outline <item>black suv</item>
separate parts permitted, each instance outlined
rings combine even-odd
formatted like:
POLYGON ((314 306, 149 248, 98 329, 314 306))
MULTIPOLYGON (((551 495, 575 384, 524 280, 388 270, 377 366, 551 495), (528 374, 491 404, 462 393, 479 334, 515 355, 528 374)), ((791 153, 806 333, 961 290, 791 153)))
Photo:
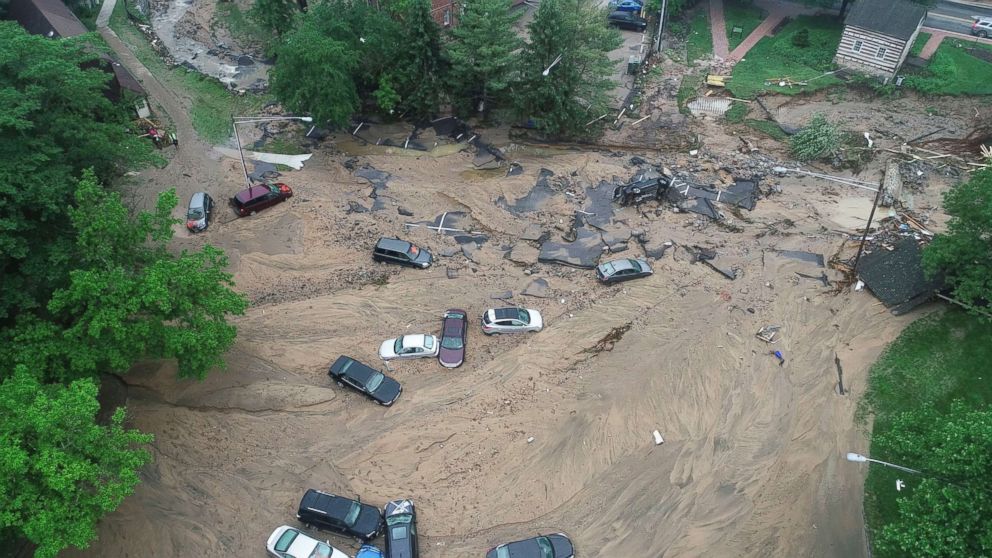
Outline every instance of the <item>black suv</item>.
POLYGON ((329 376, 342 386, 347 385, 367 395, 380 404, 386 406, 392 405, 402 392, 402 386, 394 379, 386 376, 379 371, 346 356, 341 356, 330 366, 329 376))
POLYGON ((385 507, 386 529, 385 535, 386 539, 386 558, 418 558, 419 554, 415 507, 412 500, 406 499, 389 501, 385 507))
POLYGON ((608 24, 615 27, 641 32, 645 30, 647 26, 647 20, 639 16, 632 12, 622 11, 614 11, 608 15, 608 24))
POLYGON ((314 527, 333 531, 358 538, 366 542, 374 538, 380 534, 383 526, 383 518, 378 508, 350 499, 313 489, 309 489, 302 498, 297 514, 297 518, 309 527, 314 527))
POLYGON ((382 262, 393 263, 421 268, 428 268, 432 262, 432 256, 430 252, 406 241, 394 238, 384 238, 379 239, 373 251, 373 259, 378 262, 382 262))

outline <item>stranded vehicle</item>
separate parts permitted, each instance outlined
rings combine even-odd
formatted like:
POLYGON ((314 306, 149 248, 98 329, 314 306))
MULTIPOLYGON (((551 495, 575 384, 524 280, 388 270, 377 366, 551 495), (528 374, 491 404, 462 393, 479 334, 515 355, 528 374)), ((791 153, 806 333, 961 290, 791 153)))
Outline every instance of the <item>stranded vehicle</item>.
POLYGON ((649 276, 654 272, 646 260, 638 258, 629 258, 609 261, 601 264, 596 268, 597 276, 601 282, 608 284, 649 276))
POLYGON ((387 406, 392 405, 402 392, 402 386, 394 379, 389 377, 374 369, 346 356, 341 356, 330 366, 329 376, 341 386, 348 386, 368 396, 381 405, 387 406))
POLYGON ((267 540, 266 548, 269 555, 275 558, 349 558, 346 554, 333 547, 327 542, 317 540, 290 526, 281 526, 274 531, 267 540))
POLYGON ((301 499, 297 513, 297 518, 306 525, 328 530, 355 537, 367 542, 380 534, 383 526, 383 518, 378 508, 354 500, 310 488, 301 499))
POLYGON ((197 192, 192 195, 189 203, 186 220, 186 227, 192 232, 201 232, 207 228, 213 211, 214 202, 210 196, 204 192, 197 192))
POLYGON ((449 309, 443 315, 441 339, 438 358, 441 365, 448 368, 456 368, 464 362, 467 331, 467 314, 464 310, 456 309, 449 309))
POLYGON ((538 332, 543 328, 543 319, 539 311, 534 309, 512 308, 488 309, 482 316, 482 329, 485 334, 490 335, 496 333, 538 332))
POLYGON ((562 533, 538 536, 529 539, 502 544, 492 549, 486 554, 486 558, 574 558, 574 549, 572 543, 566 535, 562 533))
POLYGON ((432 264, 432 255, 429 251, 407 241, 395 238, 383 238, 379 239, 373 251, 373 261, 404 265, 426 269, 432 264))
POLYGON ((386 558, 418 558, 419 552, 415 507, 411 499, 401 499, 388 502, 384 511, 386 526, 385 536, 386 540, 386 558))
POLYGON ((239 216, 254 215, 258 211, 284 201, 293 196, 293 191, 288 185, 281 183, 272 183, 263 185, 257 185, 243 190, 230 199, 231 204, 239 216))

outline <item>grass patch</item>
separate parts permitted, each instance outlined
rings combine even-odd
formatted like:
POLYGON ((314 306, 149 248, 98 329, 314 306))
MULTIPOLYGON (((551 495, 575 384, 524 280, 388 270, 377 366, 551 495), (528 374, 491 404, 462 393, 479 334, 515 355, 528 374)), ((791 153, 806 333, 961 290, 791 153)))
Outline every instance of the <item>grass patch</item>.
POLYGON ((263 152, 290 155, 298 155, 312 152, 302 147, 295 138, 285 138, 280 136, 272 138, 260 148, 254 150, 263 152))
POLYGON ((125 9, 124 2, 118 1, 110 18, 110 26, 148 70, 173 90, 181 91, 192 100, 190 115, 193 127, 200 138, 207 142, 217 144, 226 142, 232 134, 231 116, 256 113, 266 102, 266 97, 251 94, 237 95, 216 79, 182 67, 169 68, 162 60, 145 38, 129 21, 125 9))
MULTIPOLYGON (((974 409, 986 408, 992 401, 992 374, 988 363, 992 361, 992 324, 984 324, 976 318, 956 309, 950 309, 943 313, 922 318, 913 323, 890 345, 871 369, 867 392, 858 410, 862 418, 869 412, 874 415, 873 434, 890 432, 892 418, 897 414, 930 403, 945 411, 952 400, 961 400, 974 409)), ((905 474, 883 467, 870 467, 865 486, 865 510, 870 529, 875 532, 897 517, 896 491, 892 489, 897 478, 903 478, 905 474)), ((872 442, 869 455, 885 456, 889 449, 872 442)), ((878 558, 898 558, 880 553, 875 551, 878 558)))
POLYGON ((759 26, 765 17, 765 13, 759 8, 748 2, 740 0, 728 0, 724 5, 724 13, 726 25, 726 30, 729 46, 729 50, 732 51, 759 26), (738 27, 742 28, 742 33, 738 34, 733 34, 734 27, 738 27))
POLYGON ((775 37, 763 37, 734 68, 732 81, 728 83, 728 88, 735 97, 753 99, 759 92, 768 91, 791 95, 823 89, 842 82, 833 75, 822 75, 833 69, 833 60, 842 32, 842 26, 828 17, 801 16, 786 25, 775 37), (808 86, 779 87, 776 83, 765 85, 767 79, 780 79, 787 77, 794 81, 808 81, 808 86), (809 47, 798 47, 792 43, 793 37, 804 29, 808 29, 809 47))
POLYGON ((931 37, 930 33, 920 31, 918 34, 909 52, 909 56, 918 57, 922 50, 925 45, 931 37))
POLYGON ((680 113, 688 114, 687 102, 696 96, 699 85, 703 79, 699 76, 695 75, 684 75, 677 94, 677 103, 680 113))
POLYGON ((711 56, 713 51, 712 38, 707 10, 698 10, 690 20, 686 47, 687 51, 687 60, 689 64, 699 59, 711 56))
POLYGON ((264 33, 258 25, 248 18, 246 13, 241 10, 235 2, 221 2, 217 4, 217 17, 216 21, 222 24, 228 31, 239 43, 246 44, 261 45, 264 33))
POLYGON ((787 142, 789 137, 774 121, 753 119, 747 119, 743 121, 745 125, 770 137, 779 141, 787 142))
POLYGON ((100 3, 94 6, 90 6, 82 4, 76 4, 68 3, 67 5, 88 31, 97 31, 96 20, 101 8, 100 3))
POLYGON ((746 103, 734 101, 724 115, 725 119, 728 123, 739 123, 743 122, 747 114, 748 110, 746 103))
POLYGON ((975 43, 962 43, 953 40, 945 39, 938 48, 926 69, 919 73, 908 75, 903 85, 926 94, 937 95, 992 95, 992 82, 989 78, 992 74, 992 64, 970 54, 960 45, 964 44, 966 48, 972 48, 976 45, 983 49, 992 47, 975 43))

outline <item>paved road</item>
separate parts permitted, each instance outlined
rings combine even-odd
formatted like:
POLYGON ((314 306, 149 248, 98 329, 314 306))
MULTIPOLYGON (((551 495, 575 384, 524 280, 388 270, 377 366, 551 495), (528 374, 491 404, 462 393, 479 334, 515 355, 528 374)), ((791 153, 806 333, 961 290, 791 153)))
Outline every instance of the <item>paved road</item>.
POLYGON ((970 34, 970 29, 974 20, 972 16, 980 16, 992 18, 992 5, 986 5, 966 3, 960 3, 947 0, 942 0, 930 9, 924 25, 938 29, 961 33, 970 34))

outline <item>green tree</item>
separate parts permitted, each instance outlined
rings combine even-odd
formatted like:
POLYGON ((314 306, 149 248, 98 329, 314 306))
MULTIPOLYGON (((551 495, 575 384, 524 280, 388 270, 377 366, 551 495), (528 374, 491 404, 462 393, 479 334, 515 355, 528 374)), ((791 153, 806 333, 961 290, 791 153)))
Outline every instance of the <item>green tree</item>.
POLYGON ((249 17, 261 27, 276 37, 281 37, 291 32, 294 26, 296 16, 301 13, 296 0, 255 0, 254 4, 248 13, 249 17))
POLYGON ((16 315, 31 311, 42 311, 52 291, 67 282, 67 271, 74 259, 73 242, 67 209, 72 205, 74 187, 84 168, 94 168, 101 179, 108 180, 129 168, 150 160, 151 149, 147 142, 128 132, 129 120, 126 108, 112 104, 104 95, 110 74, 98 68, 82 66, 98 59, 98 50, 86 44, 87 37, 55 40, 28 34, 16 23, 0 20, 0 140, 0 278, 0 325, 9 324, 16 315))
POLYGON ((490 110, 502 104, 518 62, 518 54, 524 43, 516 34, 513 27, 524 12, 511 10, 511 0, 470 0, 464 4, 464 11, 459 19, 459 24, 451 32, 452 41, 446 46, 451 62, 450 82, 452 86, 452 96, 456 105, 464 113, 472 113, 482 103, 485 110, 490 110))
POLYGON ((447 69, 447 62, 443 57, 439 28, 431 15, 431 0, 410 0, 397 6, 393 16, 400 22, 402 50, 389 70, 390 83, 400 98, 399 107, 407 114, 415 118, 428 118, 437 112, 445 92, 444 81, 447 69))
POLYGON ((70 212, 76 235, 76 248, 81 264, 69 274, 68 285, 55 291, 48 305, 49 320, 27 316, 5 334, 0 359, 5 365, 24 364, 46 373, 46 380, 68 381, 108 371, 123 372, 140 358, 177 358, 180 376, 202 378, 212 366, 223 366, 221 356, 234 341, 237 329, 225 320, 229 314, 242 314, 247 305, 243 297, 230 289, 232 276, 223 270, 228 263, 222 251, 207 245, 202 251, 172 255, 166 248, 172 237, 172 227, 180 222, 170 216, 178 200, 173 190, 160 195, 155 212, 142 212, 132 220, 117 194, 104 191, 88 171, 78 185, 75 208, 70 212))
POLYGON ((93 379, 82 379, 67 385, 45 385, 39 382, 37 375, 22 366, 0 384, 0 470, 0 528, 12 529, 37 545, 36 558, 51 558, 67 547, 86 548, 96 536, 96 526, 99 519, 116 508, 139 482, 137 471, 151 459, 148 452, 135 446, 150 442, 153 436, 124 428, 125 412, 119 408, 105 427, 95 421, 101 404, 97 401, 98 386, 93 379))
POLYGON ((992 169, 982 169, 974 172, 968 181, 958 185, 944 194, 944 209, 950 217, 946 232, 935 236, 934 240, 923 251, 923 261, 925 268, 930 276, 943 272, 947 282, 953 289, 954 297, 979 316, 987 317, 987 308, 979 308, 992 300, 992 169))
POLYGON ((333 36, 333 28, 340 25, 323 17, 323 10, 315 9, 306 15, 299 27, 287 35, 284 41, 277 49, 276 63, 270 75, 270 89, 285 107, 296 112, 309 113, 320 123, 328 122, 334 125, 346 125, 359 106, 359 99, 352 75, 359 65, 358 53, 346 42, 333 36))
POLYGON ((898 519, 885 525, 875 538, 875 546, 886 555, 943 558, 967 558, 992 555, 992 491, 988 484, 988 473, 992 468, 992 411, 971 409, 958 400, 945 412, 926 406, 896 415, 891 429, 873 439, 872 448, 885 447, 886 454, 874 457, 910 466, 924 472, 923 476, 904 479, 908 488, 898 500, 898 519))
POLYGON ((596 131, 585 124, 610 110, 610 92, 615 86, 612 75, 615 64, 607 55, 623 43, 618 31, 603 25, 604 11, 592 0, 543 0, 540 5, 533 20, 528 26, 530 41, 524 49, 522 65, 523 73, 521 82, 514 87, 518 116, 535 120, 539 130, 551 137, 577 137, 591 135, 596 131))
POLYGON ((790 147, 793 155, 799 161, 809 161, 834 155, 839 150, 842 138, 840 131, 821 114, 816 114, 807 126, 794 135, 791 139, 790 147))

